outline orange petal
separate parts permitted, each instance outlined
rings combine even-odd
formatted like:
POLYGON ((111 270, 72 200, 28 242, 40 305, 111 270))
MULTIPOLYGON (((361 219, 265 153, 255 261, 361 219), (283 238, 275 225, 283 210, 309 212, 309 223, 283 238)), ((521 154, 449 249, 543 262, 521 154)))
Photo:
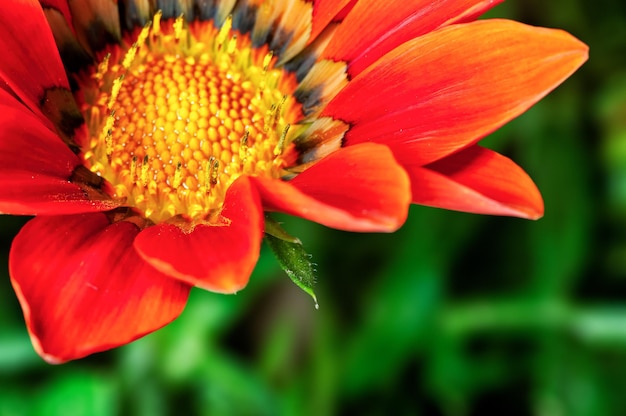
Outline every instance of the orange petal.
POLYGON ((353 78, 386 53, 405 42, 439 28, 456 22, 460 19, 467 20, 482 13, 504 0, 451 0, 435 2, 431 0, 409 0, 394 2, 385 2, 378 0, 360 0, 347 16, 330 42, 322 57, 338 61, 349 62, 349 73, 353 78))
POLYGON ((191 231, 183 230, 175 225, 164 223, 143 230, 135 241, 135 246, 143 258, 158 270, 183 282, 215 292, 224 293, 235 293, 246 285, 259 256, 264 224, 264 218, 258 196, 247 177, 240 177, 228 189, 221 216, 223 221, 215 225, 196 225, 191 231))
POLYGON ((508 158, 495 152, 476 146, 474 146, 426 166, 412 165, 405 166, 411 178, 413 201, 418 204, 474 213, 514 216, 531 219, 541 218, 544 211, 543 201, 537 188, 531 179, 521 168, 508 158))
POLYGON ((563 31, 532 27, 508 20, 486 20, 450 26, 405 43, 388 54, 355 78, 329 104, 322 114, 345 120, 353 125, 346 135, 347 144, 374 141, 390 145, 400 160, 423 165, 441 158, 473 143, 522 113, 562 82, 587 59, 587 46, 563 31))
POLYGON ((409 181, 405 172, 397 163, 387 147, 374 144, 364 144, 341 149, 324 158, 289 182, 257 178, 252 178, 260 193, 266 210, 283 212, 308 219, 333 228, 351 231, 366 231, 387 232, 396 230, 405 222, 410 201, 409 181))
POLYGON ((104 214, 86 214, 70 216, 36 217, 24 226, 14 241, 10 254, 9 265, 12 283, 21 304, 34 348, 49 363, 60 363, 128 343, 169 323, 183 311, 190 288, 156 271, 140 258, 132 246, 133 240, 139 231, 136 226, 128 222, 110 223, 104 214))
POLYGON ((312 19, 312 30, 309 42, 315 39, 323 30, 337 15, 347 5, 352 1, 350 0, 314 0, 313 14, 312 19))

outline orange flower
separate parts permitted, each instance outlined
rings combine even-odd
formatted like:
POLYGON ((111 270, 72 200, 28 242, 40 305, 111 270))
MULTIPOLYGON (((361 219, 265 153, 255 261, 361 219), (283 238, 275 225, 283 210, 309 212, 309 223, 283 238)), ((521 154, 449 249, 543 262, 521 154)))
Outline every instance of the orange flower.
POLYGON ((61 362, 127 343, 170 322, 181 313, 192 285, 227 294, 244 288, 258 258, 264 226, 264 211, 282 211, 336 228, 354 231, 394 231, 404 223, 410 203, 481 213, 537 218, 544 212, 540 194, 528 176, 509 159, 475 144, 483 137, 520 114, 564 80, 587 59, 587 47, 563 31, 531 27, 508 20, 474 20, 499 1, 465 0, 382 2, 375 0, 239 0, 210 2, 173 0, 160 10, 150 0, 113 0, 70 2, 62 0, 6 0, 0 3, 0 44, 5 52, 0 67, 0 212, 35 216, 14 239, 9 264, 12 282, 21 303, 34 347, 48 362, 61 362))

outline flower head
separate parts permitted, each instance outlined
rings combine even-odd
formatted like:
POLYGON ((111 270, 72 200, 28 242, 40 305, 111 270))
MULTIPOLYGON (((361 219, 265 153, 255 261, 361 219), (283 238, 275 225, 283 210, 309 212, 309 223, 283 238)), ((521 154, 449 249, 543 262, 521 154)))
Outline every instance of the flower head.
POLYGON ((240 0, 206 1, 92 0, 8 0, 0 4, 0 44, 6 52, 0 65, 0 212, 35 216, 13 240, 9 269, 35 349, 49 362, 61 362, 127 343, 168 323, 180 314, 192 286, 229 294, 244 288, 258 258, 264 227, 264 211, 278 211, 303 217, 331 227, 354 231, 394 231, 404 223, 410 203, 481 213, 537 218, 544 212, 541 196, 528 176, 509 159, 475 144, 483 137, 526 110, 575 71, 587 58, 587 47, 565 32, 528 26, 508 20, 474 20, 498 0, 466 0, 383 2, 372 0, 240 0))

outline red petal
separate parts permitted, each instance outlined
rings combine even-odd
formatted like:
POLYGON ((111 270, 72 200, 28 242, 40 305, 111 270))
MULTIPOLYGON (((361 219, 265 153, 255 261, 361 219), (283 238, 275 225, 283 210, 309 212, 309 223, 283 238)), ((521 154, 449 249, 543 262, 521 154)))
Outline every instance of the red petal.
POLYGON ((60 140, 58 136, 44 126, 42 122, 20 103, 3 90, 0 90, 0 130, 2 134, 0 138, 0 171, 24 171, 32 173, 61 177, 67 180, 76 166, 80 164, 78 157, 60 140))
POLYGON ((314 0, 312 23, 312 31, 309 42, 315 39, 323 30, 351 0, 314 0))
POLYGON ((247 177, 240 177, 228 189, 221 216, 223 221, 216 225, 197 225, 190 231, 182 229, 174 225, 164 223, 143 230, 135 241, 135 246, 145 260, 162 272, 190 284, 215 292, 226 293, 234 293, 245 287, 258 258, 263 235, 264 219, 258 195, 251 185, 247 177))
POLYGON ((80 162, 78 157, 69 150, 54 133, 45 126, 42 121, 4 90, 0 89, 0 174, 0 212, 21 215, 48 214, 67 214, 81 212, 101 211, 115 206, 111 201, 93 200, 79 187, 68 180, 80 162))
POLYGON ((40 108, 40 103, 44 96, 46 89, 57 87, 69 89, 68 81, 51 31, 40 4, 36 1, 0 1, 0 48, 3 52, 3 56, 0 62, 0 79, 4 80, 12 91, 50 128, 54 129, 53 125, 45 117, 40 108))
POLYGON ((354 77, 386 53, 405 42, 434 30, 440 27, 454 23, 459 19, 466 20, 482 13, 504 0, 454 0, 433 2, 432 0, 407 0, 400 2, 382 2, 378 0, 363 0, 358 2, 341 25, 324 52, 323 57, 338 61, 344 61, 349 62, 349 74, 354 77))
POLYGON ((64 362, 128 343, 169 323, 183 311, 190 288, 156 271, 141 259, 132 246, 133 240, 139 231, 136 226, 128 222, 110 223, 104 214, 85 214, 72 216, 37 217, 26 224, 15 239, 10 253, 9 266, 13 285, 23 309, 26 322, 35 349, 44 359, 52 363, 64 362))
POLYGON ((406 166, 411 178, 413 202, 424 205, 474 213, 513 216, 532 219, 540 218, 544 211, 543 201, 537 188, 531 179, 521 168, 508 158, 490 150, 474 146, 424 167, 417 165, 406 166))
POLYGON ((346 136, 348 144, 373 141, 400 147, 394 153, 401 159, 416 164, 427 164, 475 142, 525 111, 575 71, 587 58, 587 47, 565 32, 533 27, 506 20, 488 20, 450 26, 408 42, 397 48, 351 81, 328 105, 323 114, 354 124, 346 136))
POLYGON ((289 182, 257 178, 252 178, 260 192, 265 209, 282 212, 308 219, 333 228, 351 231, 395 231, 405 222, 410 201, 410 185, 406 172, 398 165, 389 149, 385 146, 374 144, 364 144, 341 149, 324 158, 289 182))

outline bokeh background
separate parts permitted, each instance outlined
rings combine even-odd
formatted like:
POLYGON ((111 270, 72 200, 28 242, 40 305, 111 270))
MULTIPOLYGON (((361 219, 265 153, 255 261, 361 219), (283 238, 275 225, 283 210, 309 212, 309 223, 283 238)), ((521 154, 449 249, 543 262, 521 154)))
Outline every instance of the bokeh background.
POLYGON ((563 28, 591 45, 591 60, 566 83, 524 115, 485 140, 485 144, 512 157, 530 173, 545 196, 546 216, 538 222, 464 214, 414 206, 404 229, 389 235, 343 233, 293 218, 279 217, 289 232, 300 237, 317 264, 319 311, 311 299, 288 280, 266 246, 248 288, 231 297, 195 290, 184 314, 173 324, 128 346, 60 366, 48 366, 33 352, 7 272, 7 255, 11 240, 27 218, 0 217, 0 415, 61 415, 65 416, 158 415, 505 415, 571 416, 626 415, 626 3, 622 0, 509 0, 489 13, 489 17, 508 17, 535 25, 563 28))

